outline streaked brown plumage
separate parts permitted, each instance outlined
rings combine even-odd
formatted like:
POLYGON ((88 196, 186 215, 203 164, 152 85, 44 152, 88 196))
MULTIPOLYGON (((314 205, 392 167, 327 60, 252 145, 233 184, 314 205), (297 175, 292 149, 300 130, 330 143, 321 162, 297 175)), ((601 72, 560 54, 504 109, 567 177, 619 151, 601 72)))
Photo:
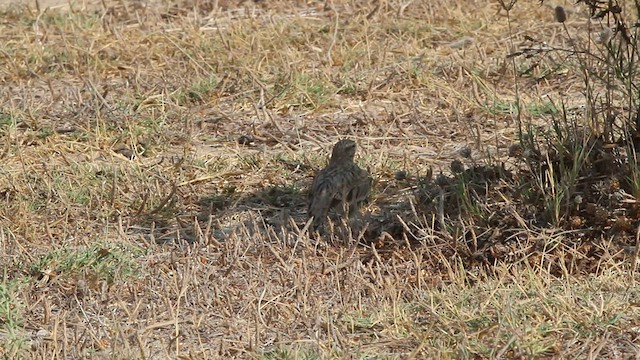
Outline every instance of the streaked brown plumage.
POLYGON ((371 187, 372 180, 368 172, 353 162, 357 144, 351 140, 344 139, 339 141, 334 145, 331 157, 327 166, 316 175, 309 191, 309 206, 308 211, 309 217, 313 217, 313 225, 314 229, 324 223, 331 208, 341 209, 344 215, 351 217, 357 214, 360 206, 368 197, 371 187))

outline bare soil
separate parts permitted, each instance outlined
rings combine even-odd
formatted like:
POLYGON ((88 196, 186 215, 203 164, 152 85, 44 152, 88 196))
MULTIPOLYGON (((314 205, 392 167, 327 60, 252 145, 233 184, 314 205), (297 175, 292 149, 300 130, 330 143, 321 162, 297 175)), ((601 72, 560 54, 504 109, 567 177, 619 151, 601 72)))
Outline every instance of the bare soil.
POLYGON ((567 4, 568 19, 563 25, 553 21, 554 3, 521 0, 509 11, 492 1, 165 1, 43 2, 3 6, 0 107, 0 263, 5 270, 0 292, 0 353, 7 358, 281 358, 631 358, 640 355, 640 312, 636 271, 638 209, 622 150, 612 146, 586 157, 594 166, 577 173, 573 195, 562 201, 559 215, 541 193, 550 172, 573 158, 560 154, 513 155, 520 123, 536 134, 550 133, 560 101, 579 119, 586 89, 579 65, 560 56, 543 60, 509 55, 532 44, 529 38, 564 48, 592 42, 592 28, 600 27, 581 6, 567 4), (358 142, 357 162, 374 176, 372 195, 363 210, 366 226, 360 234, 336 221, 334 230, 317 237, 308 232, 307 189, 315 173, 324 166, 333 143, 346 136, 358 142), (539 166, 535 172, 524 166, 533 158, 539 166))

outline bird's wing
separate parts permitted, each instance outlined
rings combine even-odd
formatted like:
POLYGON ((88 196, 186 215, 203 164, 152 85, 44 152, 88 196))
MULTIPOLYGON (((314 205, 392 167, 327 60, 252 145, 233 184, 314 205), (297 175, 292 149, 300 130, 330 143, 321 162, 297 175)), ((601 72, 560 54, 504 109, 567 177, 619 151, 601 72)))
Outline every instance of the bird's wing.
POLYGON ((326 168, 319 172, 312 183, 309 193, 309 202, 308 215, 314 217, 316 221, 322 221, 332 206, 334 201, 339 195, 339 186, 337 186, 335 177, 332 169, 326 168))
POLYGON ((372 179, 368 172, 360 168, 355 164, 352 171, 353 175, 348 194, 348 202, 355 205, 361 202, 366 200, 370 192, 372 183, 372 179))

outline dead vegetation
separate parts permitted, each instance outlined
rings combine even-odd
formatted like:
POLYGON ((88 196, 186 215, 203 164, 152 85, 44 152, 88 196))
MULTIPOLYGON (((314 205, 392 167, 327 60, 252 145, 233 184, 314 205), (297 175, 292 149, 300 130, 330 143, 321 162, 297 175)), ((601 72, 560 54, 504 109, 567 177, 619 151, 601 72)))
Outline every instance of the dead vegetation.
POLYGON ((62 9, 10 6, 2 9, 0 87, 0 247, 4 275, 0 290, 0 351, 6 358, 371 358, 496 358, 637 357, 640 320, 636 271, 639 179, 635 157, 635 84, 633 34, 621 25, 633 8, 608 13, 601 3, 583 2, 565 9, 563 22, 558 9, 534 0, 515 4, 462 1, 380 1, 339 0, 319 2, 262 1, 105 2, 62 9), (364 220, 370 225, 357 234, 339 226, 319 240, 309 238, 306 209, 307 188, 338 137, 358 141, 357 162, 374 176, 364 220), (605 64, 627 64, 612 70, 605 64))

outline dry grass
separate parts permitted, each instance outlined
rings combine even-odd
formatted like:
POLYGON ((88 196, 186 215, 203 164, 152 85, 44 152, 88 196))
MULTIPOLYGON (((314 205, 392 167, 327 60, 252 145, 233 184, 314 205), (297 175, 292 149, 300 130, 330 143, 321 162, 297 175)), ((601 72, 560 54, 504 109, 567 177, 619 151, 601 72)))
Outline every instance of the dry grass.
MULTIPOLYGON (((507 148, 517 139, 516 98, 523 104, 523 120, 544 128, 554 111, 542 93, 578 104, 584 86, 576 66, 553 70, 535 85, 514 75, 508 55, 526 34, 564 47, 568 42, 549 5, 522 1, 507 15, 497 4, 480 1, 387 1, 333 0, 330 4, 267 0, 256 3, 213 2, 111 2, 62 10, 8 6, 1 13, 0 92, 0 261, 4 270, 0 291, 0 353, 7 358, 361 358, 626 358, 640 357, 640 311, 633 253, 637 220, 621 232, 565 230, 530 221, 520 206, 515 180, 505 175, 487 176, 503 160, 516 177, 514 161, 507 159, 507 148), (351 136, 359 142, 358 163, 368 167, 376 180, 368 209, 373 230, 358 237, 339 232, 317 242, 305 232, 306 188, 337 138, 351 136), (431 194, 430 169, 447 174, 454 159, 460 159, 475 181, 448 180, 451 195, 431 194)), ((571 8, 566 26, 579 33, 586 28, 586 15, 571 8)))

